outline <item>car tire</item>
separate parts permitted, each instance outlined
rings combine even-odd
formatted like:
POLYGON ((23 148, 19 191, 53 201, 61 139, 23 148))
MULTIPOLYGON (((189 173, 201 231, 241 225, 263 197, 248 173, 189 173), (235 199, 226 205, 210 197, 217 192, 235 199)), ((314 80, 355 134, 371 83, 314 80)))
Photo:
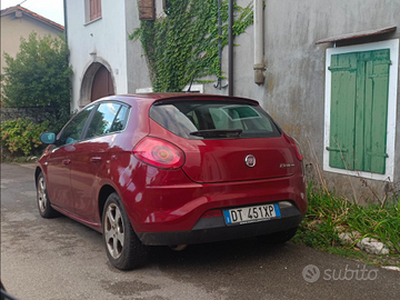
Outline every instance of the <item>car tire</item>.
POLYGON ((118 195, 115 193, 111 193, 108 197, 104 206, 102 219, 103 237, 107 255, 112 265, 120 270, 131 270, 141 266, 146 263, 149 250, 139 239, 133 229, 127 214, 118 195))
POLYGON ((284 231, 277 232, 269 235, 258 236, 257 238, 259 242, 263 243, 276 245, 277 244, 282 244, 292 239, 295 235, 297 231, 298 227, 296 227, 291 229, 284 231))
POLYGON ((44 218, 53 218, 57 216, 58 216, 58 212, 52 208, 50 202, 47 191, 47 186, 43 173, 40 173, 38 177, 37 178, 36 186, 37 192, 37 200, 38 208, 40 215, 44 218))

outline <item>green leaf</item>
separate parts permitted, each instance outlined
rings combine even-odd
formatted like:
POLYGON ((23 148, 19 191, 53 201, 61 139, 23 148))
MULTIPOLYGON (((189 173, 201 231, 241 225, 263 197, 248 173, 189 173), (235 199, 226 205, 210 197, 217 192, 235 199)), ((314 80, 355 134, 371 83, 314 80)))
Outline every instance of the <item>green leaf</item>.
MULTIPOLYGON (((218 0, 168 0, 165 12, 168 16, 154 21, 142 21, 140 27, 128 36, 132 40, 140 40, 150 68, 150 74, 153 85, 153 90, 162 92, 173 91, 181 91, 191 80, 213 75, 221 77, 220 64, 218 54, 218 41, 221 41, 222 48, 228 45, 228 1, 223 1, 221 11, 221 19, 223 23, 221 30, 222 34, 218 34, 218 0)), ((244 32, 249 25, 253 23, 252 2, 244 8, 235 5, 235 12, 234 35, 238 35, 244 32)))

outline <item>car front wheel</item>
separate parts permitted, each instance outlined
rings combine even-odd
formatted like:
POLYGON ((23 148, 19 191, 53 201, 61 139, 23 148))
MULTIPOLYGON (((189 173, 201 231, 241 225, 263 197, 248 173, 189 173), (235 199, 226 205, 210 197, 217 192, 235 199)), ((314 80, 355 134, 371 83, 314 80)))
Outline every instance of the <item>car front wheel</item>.
POLYGON ((146 262, 148 254, 148 248, 140 242, 132 227, 126 212, 117 193, 111 193, 107 199, 104 207, 102 219, 103 233, 103 238, 108 258, 113 266, 121 270, 130 270, 138 267, 142 265, 146 262))
POLYGON ((44 218, 52 218, 58 215, 58 213, 51 207, 47 191, 47 187, 45 179, 43 175, 43 173, 40 173, 37 179, 37 185, 36 183, 37 191, 37 202, 40 215, 44 218))

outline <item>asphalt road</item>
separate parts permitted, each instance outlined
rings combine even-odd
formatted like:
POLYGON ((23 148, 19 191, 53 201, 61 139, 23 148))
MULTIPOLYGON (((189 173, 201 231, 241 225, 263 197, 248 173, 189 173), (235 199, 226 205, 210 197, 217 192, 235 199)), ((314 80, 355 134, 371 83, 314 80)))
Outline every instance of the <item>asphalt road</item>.
POLYGON ((33 174, 33 165, 21 165, 1 164, 1 279, 8 292, 23 300, 34 299, 141 299, 148 300, 185 299, 383 299, 400 299, 400 273, 366 266, 362 263, 341 258, 308 248, 290 243, 279 246, 261 245, 254 239, 190 246, 182 252, 175 252, 165 247, 152 248, 150 262, 141 269, 128 272, 121 272, 112 267, 107 259, 100 234, 65 217, 48 220, 41 218, 37 210, 33 174))

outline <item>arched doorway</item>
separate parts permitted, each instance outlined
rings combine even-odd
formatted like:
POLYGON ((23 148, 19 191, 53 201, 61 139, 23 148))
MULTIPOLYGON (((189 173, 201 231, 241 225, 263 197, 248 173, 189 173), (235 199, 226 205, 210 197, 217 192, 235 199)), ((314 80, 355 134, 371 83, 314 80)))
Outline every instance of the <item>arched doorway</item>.
POLYGON ((114 93, 114 88, 113 83, 110 72, 103 66, 100 66, 95 75, 93 80, 91 92, 91 102, 103 97, 107 96, 115 94, 114 93))
POLYGON ((111 66, 103 59, 96 57, 96 61, 90 63, 85 69, 83 73, 80 91, 79 108, 81 108, 93 101, 106 96, 115 94, 116 92, 115 78, 113 77, 112 70, 111 66))

